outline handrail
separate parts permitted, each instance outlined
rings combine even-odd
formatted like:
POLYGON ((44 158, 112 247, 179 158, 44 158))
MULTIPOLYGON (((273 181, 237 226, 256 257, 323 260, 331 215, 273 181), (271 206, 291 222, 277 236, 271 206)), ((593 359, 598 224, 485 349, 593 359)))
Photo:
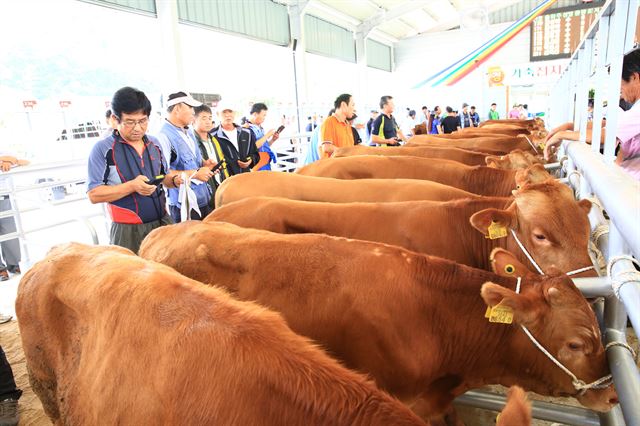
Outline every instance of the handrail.
POLYGON ((565 150, 575 163, 580 165, 582 175, 588 180, 594 193, 596 193, 609 216, 624 235, 632 237, 626 241, 636 258, 640 259, 640 217, 634 215, 633 212, 640 212, 640 182, 636 181, 620 168, 614 165, 605 164, 600 154, 594 154, 586 144, 568 140, 565 144, 565 150))

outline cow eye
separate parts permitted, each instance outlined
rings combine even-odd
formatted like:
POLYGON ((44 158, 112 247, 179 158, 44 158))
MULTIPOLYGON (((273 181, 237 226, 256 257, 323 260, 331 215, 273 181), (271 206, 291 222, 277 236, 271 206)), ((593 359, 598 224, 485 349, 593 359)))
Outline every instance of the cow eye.
POLYGON ((540 241, 546 240, 546 237, 544 235, 540 234, 534 234, 535 238, 540 241))
POLYGON ((569 349, 576 351, 583 349, 583 344, 579 342, 569 342, 568 345, 569 349))

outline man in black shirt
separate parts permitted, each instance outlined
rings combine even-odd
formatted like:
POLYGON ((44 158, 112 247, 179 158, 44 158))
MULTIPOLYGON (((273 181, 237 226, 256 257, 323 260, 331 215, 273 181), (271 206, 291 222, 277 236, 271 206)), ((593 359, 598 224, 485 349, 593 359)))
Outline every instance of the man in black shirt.
POLYGON ((395 106, 392 96, 381 96, 380 105, 382 112, 374 121, 372 127, 372 142, 381 146, 394 145, 399 145, 399 140, 406 140, 395 120, 392 114, 395 106))
POLYGON ((442 133, 449 134, 453 132, 458 130, 460 123, 458 118, 454 115, 453 110, 450 106, 446 106, 447 115, 442 121, 440 127, 442 133))

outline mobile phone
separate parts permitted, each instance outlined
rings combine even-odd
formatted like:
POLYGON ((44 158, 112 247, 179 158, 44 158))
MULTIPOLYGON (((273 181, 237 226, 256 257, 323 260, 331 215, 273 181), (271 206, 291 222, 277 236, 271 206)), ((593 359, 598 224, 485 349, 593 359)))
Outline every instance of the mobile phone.
POLYGON ((165 176, 166 175, 157 175, 152 179, 147 182, 150 185, 159 185, 164 180, 165 176))
POLYGON ((283 129, 284 131, 285 126, 283 125, 281 125, 276 131, 275 133, 280 134, 283 129))
POLYGON ((224 159, 223 159, 211 168, 211 171, 214 172, 220 168, 221 167, 222 167, 225 161, 224 159))

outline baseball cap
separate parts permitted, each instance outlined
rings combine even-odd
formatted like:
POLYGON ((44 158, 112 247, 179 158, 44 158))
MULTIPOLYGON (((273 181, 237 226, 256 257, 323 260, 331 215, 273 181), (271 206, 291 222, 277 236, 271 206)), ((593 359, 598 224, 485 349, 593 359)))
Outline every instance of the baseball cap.
POLYGON ((462 105, 463 109, 464 107, 468 107, 469 105, 467 103, 463 103, 462 105))
POLYGON ((233 111, 233 112, 237 113, 241 110, 238 107, 231 102, 222 100, 218 103, 216 110, 220 113, 224 112, 225 111, 233 111))
POLYGON ((187 92, 177 92, 169 95, 167 99, 166 106, 169 107, 182 103, 184 103, 192 107, 198 107, 202 105, 202 103, 196 100, 187 92))

